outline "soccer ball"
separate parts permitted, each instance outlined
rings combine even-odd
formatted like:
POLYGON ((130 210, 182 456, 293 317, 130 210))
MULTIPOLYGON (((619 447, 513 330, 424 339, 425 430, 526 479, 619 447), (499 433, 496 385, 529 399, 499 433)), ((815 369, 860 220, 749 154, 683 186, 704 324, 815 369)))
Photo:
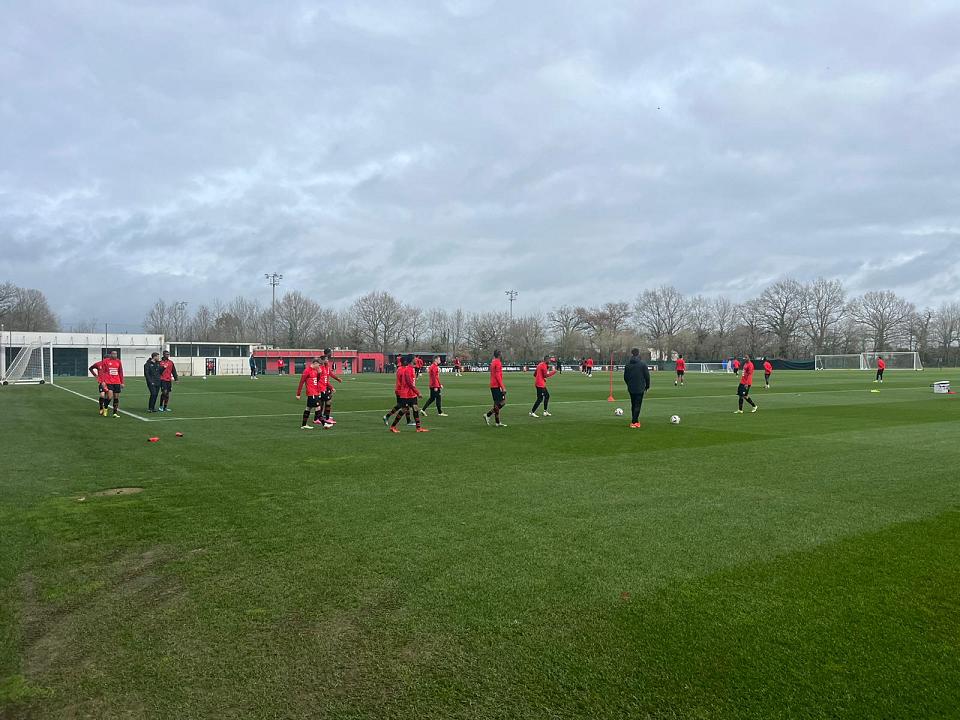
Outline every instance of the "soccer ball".
POLYGON ((622 408, 616 408, 614 412, 615 416, 621 416, 625 413, 624 412, 622 408))
POLYGON ((673 424, 680 424, 681 420, 680 416, 676 415, 672 415, 670 418, 670 422, 673 424))

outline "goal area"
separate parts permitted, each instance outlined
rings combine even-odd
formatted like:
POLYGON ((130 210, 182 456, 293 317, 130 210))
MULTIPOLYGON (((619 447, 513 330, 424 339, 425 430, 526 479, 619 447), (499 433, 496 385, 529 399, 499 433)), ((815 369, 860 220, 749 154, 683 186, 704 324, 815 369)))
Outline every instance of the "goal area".
POLYGON ((908 370, 924 370, 918 353, 907 351, 891 351, 887 352, 867 352, 851 354, 815 355, 815 370, 876 370, 878 358, 882 357, 886 364, 886 369, 895 370, 903 369, 908 370))
POLYGON ((702 363, 694 362, 686 362, 686 372, 705 373, 719 373, 732 372, 732 369, 728 369, 723 362, 702 363))
POLYGON ((35 342, 21 348, 8 367, 4 368, 0 381, 4 385, 21 383, 26 384, 43 384, 45 380, 45 366, 44 349, 40 342, 35 342))

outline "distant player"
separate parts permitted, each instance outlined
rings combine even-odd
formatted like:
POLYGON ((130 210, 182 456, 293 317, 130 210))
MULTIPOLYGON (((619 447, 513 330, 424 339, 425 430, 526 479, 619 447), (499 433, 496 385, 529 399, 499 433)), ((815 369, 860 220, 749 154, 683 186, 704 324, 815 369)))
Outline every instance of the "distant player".
POLYGON ((321 363, 320 358, 313 358, 302 374, 296 392, 296 399, 300 400, 302 390, 306 389, 306 407, 302 415, 301 430, 314 430, 313 426, 309 424, 309 416, 312 409, 314 413, 314 424, 319 423, 321 416, 321 407, 320 367, 321 363))
POLYGON ((257 378, 257 367, 254 355, 252 352, 249 358, 250 378, 256 380, 257 378))
POLYGON ((685 362, 682 354, 679 354, 676 363, 676 375, 675 386, 684 386, 685 362))
POLYGON ((342 383, 342 378, 333 372, 334 361, 331 348, 325 348, 320 370, 321 376, 321 386, 322 394, 321 398, 322 416, 324 422, 324 426, 328 429, 337 423, 332 418, 332 398, 335 391, 329 380, 334 380, 339 383, 342 383))
POLYGON ((456 376, 461 377, 462 375, 462 365, 461 360, 459 356, 454 358, 453 365, 453 371, 456 376))
POLYGON ((585 361, 586 374, 588 377, 592 377, 592 372, 594 364, 594 361, 592 357, 588 357, 585 361))
POLYGON ((644 394, 650 389, 650 374, 646 362, 641 359, 639 348, 632 348, 631 357, 625 367, 623 377, 631 399, 631 428, 640 428, 639 416, 641 411, 644 394))
POLYGON ((278 359, 276 364, 278 376, 283 374, 284 367, 284 363, 282 359, 278 359))
POLYGON ((503 374, 501 358, 501 351, 497 348, 494 352, 489 368, 490 376, 490 388, 493 401, 493 407, 483 416, 486 424, 490 426, 490 419, 492 415, 495 419, 495 423, 497 427, 507 427, 500 421, 500 411, 505 406, 506 392, 503 380, 503 374))
POLYGON ((430 405, 435 403, 438 417, 447 417, 447 414, 443 413, 442 408, 442 399, 441 395, 443 386, 440 381, 440 356, 435 356, 428 369, 428 377, 429 381, 430 397, 420 412, 425 416, 427 415, 427 409, 430 405))
POLYGON ((173 383, 178 381, 178 374, 174 363, 170 358, 169 351, 164 351, 160 364, 162 370, 160 378, 160 412, 170 412, 168 405, 173 383))
POLYGON ((733 357, 732 363, 733 371, 735 375, 739 375, 741 366, 739 359, 733 357))
POLYGON ((754 366, 750 355, 747 352, 742 369, 742 374, 737 392, 738 398, 738 409, 734 414, 743 414, 743 405, 745 400, 753 408, 751 412, 756 412, 758 407, 749 395, 753 380, 754 366))
POLYGON ((399 433, 397 426, 402 416, 409 420, 410 413, 412 412, 416 433, 428 432, 428 429, 421 426, 420 410, 417 401, 421 394, 416 387, 416 380, 415 361, 412 355, 406 355, 397 375, 397 384, 395 389, 398 402, 402 410, 395 413, 394 419, 389 429, 391 433, 399 433))
POLYGON ((159 360, 160 356, 158 352, 153 352, 143 366, 143 375, 149 391, 148 408, 148 413, 154 413, 157 411, 156 407, 157 399, 160 393, 160 381, 162 370, 159 360))
POLYGON ((414 362, 415 375, 418 379, 422 372, 424 365, 424 361, 419 355, 415 357, 414 362))
POLYGON ((765 359, 763 364, 765 385, 764 386, 765 390, 770 388, 770 378, 773 371, 773 367, 769 360, 770 359, 765 359))
POLYGON ((537 398, 529 414, 531 417, 538 418, 536 412, 541 403, 543 404, 543 417, 550 417, 551 415, 548 410, 550 395, 547 387, 546 380, 556 374, 556 370, 550 370, 548 364, 549 356, 544 356, 542 361, 536 367, 534 376, 537 398))
POLYGON ((878 356, 877 363, 877 368, 876 377, 874 381, 876 383, 883 383, 883 376, 886 364, 882 356, 878 356))
POLYGON ((119 418, 119 397, 124 385, 124 375, 122 363, 119 359, 117 351, 111 351, 108 356, 99 362, 98 377, 101 383, 106 388, 106 396, 101 415, 108 416, 108 407, 112 401, 113 411, 113 417, 119 418))

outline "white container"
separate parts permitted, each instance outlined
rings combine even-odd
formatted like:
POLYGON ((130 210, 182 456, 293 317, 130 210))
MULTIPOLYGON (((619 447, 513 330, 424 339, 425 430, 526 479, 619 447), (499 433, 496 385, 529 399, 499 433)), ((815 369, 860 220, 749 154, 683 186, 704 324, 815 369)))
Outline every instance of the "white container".
POLYGON ((936 394, 948 394, 950 391, 950 381, 938 381, 933 384, 933 392, 936 394))

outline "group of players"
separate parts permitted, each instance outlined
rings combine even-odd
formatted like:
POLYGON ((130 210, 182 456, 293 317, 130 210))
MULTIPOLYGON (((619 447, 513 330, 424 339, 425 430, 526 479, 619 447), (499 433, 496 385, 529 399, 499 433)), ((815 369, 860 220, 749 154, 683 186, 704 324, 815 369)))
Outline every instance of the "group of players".
MULTIPOLYGON (((110 416, 112 407, 112 418, 120 417, 119 408, 120 396, 125 384, 123 366, 116 351, 111 351, 108 355, 88 368, 88 372, 94 376, 98 383, 98 414, 105 417, 110 416)), ((179 378, 173 361, 169 356, 169 351, 165 351, 161 354, 154 351, 144 367, 144 374, 150 394, 148 409, 149 413, 158 411, 156 404, 158 397, 160 402, 159 412, 169 412, 169 401, 173 383, 179 378)))

